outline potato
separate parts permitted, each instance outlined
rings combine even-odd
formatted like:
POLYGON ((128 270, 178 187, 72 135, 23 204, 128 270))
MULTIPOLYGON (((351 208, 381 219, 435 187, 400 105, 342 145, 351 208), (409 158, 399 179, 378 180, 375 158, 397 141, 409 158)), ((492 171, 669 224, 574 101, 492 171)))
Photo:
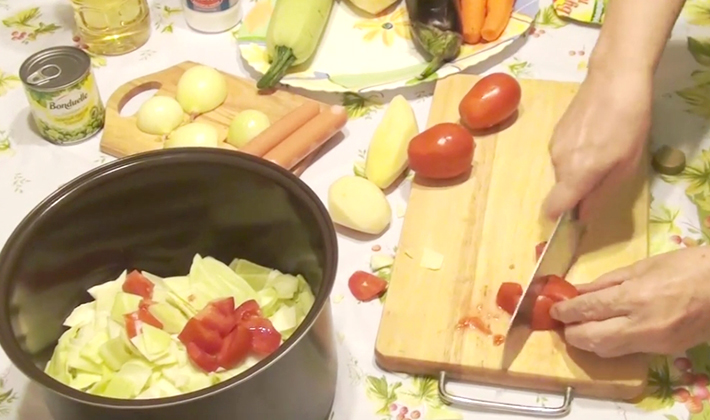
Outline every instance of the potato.
POLYGON ((391 207, 384 194, 376 185, 363 177, 354 176, 345 176, 337 180, 330 186, 328 194, 328 207, 331 217, 335 223, 360 232, 371 234, 380 234, 387 228, 390 223, 392 212, 391 207))
POLYGON ((409 143, 419 132, 415 115, 407 100, 401 94, 393 98, 373 136, 368 149, 365 167, 365 177, 382 189, 389 187, 402 173, 406 169, 408 161, 407 152, 409 143))

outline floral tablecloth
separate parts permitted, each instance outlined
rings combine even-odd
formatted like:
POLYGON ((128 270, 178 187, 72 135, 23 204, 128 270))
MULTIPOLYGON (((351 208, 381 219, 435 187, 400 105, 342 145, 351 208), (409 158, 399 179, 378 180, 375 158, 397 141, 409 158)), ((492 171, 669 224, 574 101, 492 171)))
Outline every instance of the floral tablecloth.
MULTIPOLYGON (((658 178, 653 181, 652 225, 652 254, 706 243, 710 236, 710 0, 688 0, 659 68, 655 93, 653 145, 672 144, 688 155, 688 166, 679 176, 658 178)), ((45 196, 80 173, 113 159, 99 152, 98 137, 76 146, 55 147, 36 135, 29 122, 29 110, 18 76, 19 65, 30 53, 52 45, 72 44, 73 18, 68 0, 0 0, 0 245, 4 242, 21 219, 45 196)), ((382 306, 382 302, 358 303, 348 292, 347 279, 354 270, 367 269, 372 252, 391 252, 398 240, 402 219, 396 219, 388 233, 374 241, 365 242, 341 236, 339 270, 332 298, 340 366, 333 420, 476 419, 519 418, 515 416, 469 412, 441 404, 434 379, 384 373, 373 364, 373 348, 382 306)), ((150 2, 154 29, 150 42, 136 52, 120 57, 91 57, 103 100, 124 82, 187 60, 201 62, 235 74, 251 75, 238 56, 234 33, 200 35, 186 28, 178 0, 150 2)), ((676 357, 656 357, 649 373, 649 388, 644 397, 635 402, 619 403, 576 399, 569 419, 630 420, 635 419, 710 420, 710 393, 707 386, 710 373, 710 346, 702 345, 676 357)), ((580 81, 585 77, 588 57, 599 30, 559 20, 547 0, 543 0, 533 30, 494 62, 487 62, 469 72, 507 71, 519 77, 580 81)), ((345 104, 352 118, 345 130, 347 137, 305 171, 303 178, 324 200, 329 184, 337 178, 353 172, 353 164, 361 159, 388 100, 396 93, 404 94, 412 103, 421 127, 425 125, 431 101, 433 83, 382 94, 315 95, 318 99, 345 104)), ((51 420, 50 415, 36 394, 38 390, 0 353, 0 418, 27 420, 51 420)), ((471 386, 455 386, 458 392, 501 400, 557 405, 559 397, 471 386)), ((381 25, 381 36, 367 35, 373 42, 386 42, 394 25, 381 25)), ((388 196, 394 206, 406 205, 403 194, 395 192, 388 196)), ((245 9, 253 5, 245 0, 245 9)))

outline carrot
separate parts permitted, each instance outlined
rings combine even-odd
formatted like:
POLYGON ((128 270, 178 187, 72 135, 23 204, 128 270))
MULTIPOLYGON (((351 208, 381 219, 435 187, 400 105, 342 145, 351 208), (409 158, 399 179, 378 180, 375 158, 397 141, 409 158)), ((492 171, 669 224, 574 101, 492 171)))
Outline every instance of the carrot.
POLYGON ((514 0, 487 0, 487 12, 481 33, 482 38, 487 41, 493 41, 499 38, 507 26, 512 13, 514 0))
POLYGON ((486 16, 486 0, 461 0, 461 17, 463 29, 463 39, 466 44, 475 44, 481 41, 481 31, 483 27, 486 16))

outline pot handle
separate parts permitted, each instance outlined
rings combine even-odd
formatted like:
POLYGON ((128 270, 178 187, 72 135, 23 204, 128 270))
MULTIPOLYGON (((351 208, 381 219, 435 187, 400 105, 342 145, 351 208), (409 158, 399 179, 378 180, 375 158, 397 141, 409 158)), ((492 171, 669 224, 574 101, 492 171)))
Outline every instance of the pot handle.
POLYGON ((560 406, 552 407, 548 407, 507 403, 497 402, 477 399, 456 395, 451 393, 446 390, 446 385, 447 381, 446 372, 441 371, 439 374, 438 387, 438 392, 441 399, 446 403, 459 405, 466 408, 478 409, 515 414, 529 415, 541 417, 557 417, 567 415, 571 409, 571 403, 573 399, 573 387, 567 387, 564 393, 564 399, 560 406))

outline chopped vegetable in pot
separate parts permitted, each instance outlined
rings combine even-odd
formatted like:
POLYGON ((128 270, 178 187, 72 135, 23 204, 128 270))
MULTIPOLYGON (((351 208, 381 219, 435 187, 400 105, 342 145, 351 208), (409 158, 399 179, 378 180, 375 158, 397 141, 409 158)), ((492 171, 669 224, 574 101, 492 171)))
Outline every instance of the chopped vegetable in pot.
POLYGON ((162 398, 203 389, 228 379, 248 369, 273 352, 296 330, 314 304, 314 295, 303 276, 286 274, 237 258, 228 266, 213 258, 195 255, 188 275, 162 279, 149 273, 136 271, 122 273, 118 279, 92 287, 88 292, 95 300, 76 307, 63 324, 70 328, 61 336, 45 371, 56 380, 79 390, 109 398, 136 399, 162 398))

